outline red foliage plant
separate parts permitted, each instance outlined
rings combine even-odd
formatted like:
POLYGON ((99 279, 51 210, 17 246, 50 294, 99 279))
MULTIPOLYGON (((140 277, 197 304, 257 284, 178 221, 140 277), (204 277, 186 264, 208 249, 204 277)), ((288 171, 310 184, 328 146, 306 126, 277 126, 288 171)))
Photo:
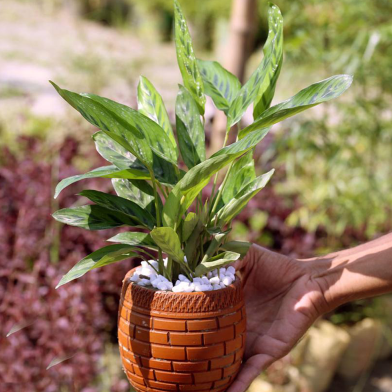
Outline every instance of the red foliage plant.
MULTIPOLYGON (((57 166, 61 168, 60 179, 78 173, 72 164, 78 148, 77 143, 73 138, 65 140, 55 154, 49 152, 39 140, 25 137, 20 139, 20 159, 5 148, 0 153, 0 316, 0 384, 3 391, 35 391, 56 392, 60 390, 85 391, 96 391, 90 385, 99 371, 98 360, 103 350, 104 342, 116 328, 118 299, 122 279, 132 266, 130 262, 124 262, 101 270, 97 269, 83 278, 57 290, 54 287, 64 273, 84 256, 102 245, 108 233, 82 231, 76 228, 59 226, 50 216, 53 211, 52 186, 58 179, 53 174, 57 166), (63 361, 57 365, 47 368, 53 360, 63 361), (7 337, 8 332, 21 328, 7 337), (57 247, 61 237, 62 247, 57 247)), ((74 196, 65 196, 59 200, 60 205, 73 203, 74 196)), ((90 186, 94 188, 94 180, 90 180, 90 186)), ((98 159, 94 152, 92 160, 98 159)))

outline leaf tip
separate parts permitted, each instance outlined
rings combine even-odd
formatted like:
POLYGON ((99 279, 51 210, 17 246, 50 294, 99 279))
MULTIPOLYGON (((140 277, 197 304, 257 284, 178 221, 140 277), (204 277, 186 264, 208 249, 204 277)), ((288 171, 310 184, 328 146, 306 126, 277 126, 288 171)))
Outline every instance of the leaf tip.
POLYGON ((56 290, 64 284, 63 282, 62 284, 62 278, 59 283, 55 286, 55 290, 56 290))
POLYGON ((59 86, 51 80, 49 80, 49 82, 56 90, 57 91, 61 90, 59 86))

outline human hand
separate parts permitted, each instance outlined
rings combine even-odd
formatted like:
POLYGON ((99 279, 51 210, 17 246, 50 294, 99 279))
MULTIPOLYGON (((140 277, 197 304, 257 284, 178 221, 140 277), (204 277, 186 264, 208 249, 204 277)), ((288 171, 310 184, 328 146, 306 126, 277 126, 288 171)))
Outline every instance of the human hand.
POLYGON ((253 244, 245 258, 234 265, 242 275, 247 316, 247 336, 244 360, 245 361, 235 381, 227 392, 244 392, 255 378, 265 369, 274 362, 287 354, 301 338, 316 319, 328 310, 328 305, 324 297, 323 282, 314 276, 316 269, 311 262, 296 260, 273 252, 253 244))

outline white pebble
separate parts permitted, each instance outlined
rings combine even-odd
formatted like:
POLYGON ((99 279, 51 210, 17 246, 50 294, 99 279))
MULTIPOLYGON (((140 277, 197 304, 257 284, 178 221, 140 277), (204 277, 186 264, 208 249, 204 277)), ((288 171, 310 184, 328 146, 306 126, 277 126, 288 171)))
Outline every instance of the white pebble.
POLYGON ((167 284, 164 282, 159 282, 157 286, 158 289, 161 290, 167 290, 168 288, 167 289, 167 284))
POLYGON ((190 284, 190 280, 185 276, 181 274, 179 274, 178 278, 180 281, 189 282, 190 284))
POLYGON ((134 282, 138 282, 139 280, 139 275, 137 273, 133 273, 135 274, 130 278, 130 281, 134 282))
POLYGON ((219 277, 215 276, 216 277, 212 277, 209 281, 212 285, 215 285, 220 283, 220 281, 219 277))
POLYGON ((227 276, 226 276, 222 279, 222 283, 226 286, 229 286, 232 282, 232 281, 231 277, 227 276))
POLYGON ((180 286, 174 286, 172 290, 174 292, 184 292, 185 290, 180 286))
POLYGON ((233 266, 229 266, 227 269, 227 273, 228 272, 232 274, 235 275, 236 270, 235 269, 233 266))
POLYGON ((230 277, 232 280, 233 282, 235 279, 235 275, 229 272, 226 272, 226 276, 230 277))
POLYGON ((223 274, 223 277, 226 273, 226 268, 221 268, 219 271, 219 275, 222 276, 223 274))
POLYGON ((213 290, 217 290, 221 289, 221 286, 218 284, 214 284, 213 286, 213 290))

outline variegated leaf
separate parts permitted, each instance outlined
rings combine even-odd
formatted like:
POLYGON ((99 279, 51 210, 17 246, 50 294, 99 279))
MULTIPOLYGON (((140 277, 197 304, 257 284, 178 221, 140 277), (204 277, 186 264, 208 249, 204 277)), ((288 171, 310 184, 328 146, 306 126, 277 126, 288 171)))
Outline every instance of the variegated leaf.
POLYGON ((276 5, 269 3, 268 20, 268 24, 269 32, 268 37, 263 49, 264 57, 265 59, 269 59, 268 65, 265 71, 267 74, 258 88, 257 96, 254 102, 253 115, 256 120, 265 110, 269 108, 275 92, 276 83, 279 76, 283 60, 283 19, 279 9, 276 5))
POLYGON ((224 206, 217 214, 218 220, 218 225, 223 225, 229 222, 238 214, 239 214, 253 196, 255 196, 261 189, 265 187, 274 172, 274 168, 266 174, 260 176, 253 181, 244 186, 234 197, 231 201, 224 206))
POLYGON ((178 1, 174 0, 175 33, 175 40, 178 65, 183 79, 184 85, 190 92, 194 98, 198 106, 200 114, 204 115, 206 99, 204 93, 204 88, 203 83, 194 53, 191 38, 186 21, 184 17, 178 1))
POLYGON ((149 80, 145 77, 141 76, 139 81, 138 88, 138 108, 139 112, 143 114, 160 125, 165 132, 169 138, 174 148, 178 148, 176 142, 170 122, 164 103, 161 96, 149 80))
POLYGON ((142 162, 152 167, 153 161, 153 155, 149 144, 143 132, 135 128, 133 124, 129 124, 124 117, 122 112, 114 111, 102 101, 94 100, 88 95, 74 93, 70 91, 58 87, 55 83, 51 82, 60 96, 79 112, 85 119, 95 126, 99 128, 118 142, 142 162))
POLYGON ((177 135, 180 149, 183 160, 187 167, 192 168, 206 159, 205 139, 205 134, 203 125, 201 121, 200 114, 196 103, 191 94, 184 87, 180 85, 176 101, 176 123, 177 135))
POLYGON ((116 178, 139 179, 148 179, 150 178, 149 174, 143 171, 138 170, 134 169, 120 170, 114 165, 97 168, 87 173, 79 175, 72 176, 62 180, 56 187, 54 198, 57 198, 61 191, 70 185, 81 180, 91 178, 116 178))
MULTIPOLYGON (((114 188, 118 196, 132 201, 148 211, 153 215, 155 215, 155 198, 154 191, 151 185, 145 181, 118 179, 113 179, 112 182, 114 188)), ((162 209, 162 202, 159 196, 158 198, 158 204, 160 209, 162 209)))
POLYGON ((236 97, 233 101, 227 113, 228 121, 228 129, 240 121, 245 112, 249 106, 254 101, 257 96, 259 86, 263 83, 267 76, 267 71, 269 64, 270 59, 264 58, 258 67, 238 93, 236 97))
POLYGON ((110 242, 116 242, 134 246, 138 246, 150 248, 155 249, 157 248, 157 246, 150 235, 151 234, 139 232, 123 232, 125 233, 120 233, 107 240, 110 242))
POLYGON ((96 205, 85 205, 77 207, 66 208, 56 211, 52 216, 59 222, 69 225, 84 228, 90 230, 101 230, 118 227, 125 225, 137 227, 140 224, 127 215, 122 213, 118 212, 96 205))
POLYGON ((215 61, 208 61, 198 60, 198 64, 203 81, 206 94, 211 97, 215 105, 218 109, 223 111, 227 114, 229 107, 241 88, 241 84, 237 77, 228 71, 217 62, 215 61))
POLYGON ((86 197, 98 205, 113 211, 121 213, 129 216, 131 220, 140 222, 140 224, 146 227, 151 229, 155 226, 156 222, 155 218, 147 211, 134 202, 121 197, 94 190, 85 190, 80 193, 80 195, 86 197))
POLYGON ((62 278, 56 287, 57 288, 82 276, 91 270, 133 257, 138 256, 138 255, 135 251, 135 247, 127 245, 109 245, 94 252, 84 258, 80 261, 65 275, 62 278))
POLYGON ((250 133, 270 126, 307 109, 315 106, 321 103, 337 98, 349 88, 353 79, 351 75, 336 75, 324 80, 309 86, 287 100, 270 108, 262 113, 261 117, 252 124, 242 130, 239 134, 239 139, 243 138, 250 133))
POLYGON ((154 121, 135 110, 125 105, 123 105, 112 100, 93 94, 80 94, 84 97, 87 97, 93 101, 101 105, 116 117, 118 118, 126 124, 128 129, 135 129, 145 136, 145 139, 153 152, 159 157, 177 166, 178 154, 177 149, 173 145, 169 137, 161 127, 154 121))
POLYGON ((206 275, 210 271, 221 268, 227 265, 232 263, 240 258, 241 255, 239 253, 231 252, 224 252, 208 260, 201 263, 196 267, 195 272, 196 276, 206 275))
POLYGON ((217 211, 232 200, 235 195, 247 184, 253 181, 256 177, 253 156, 253 149, 247 153, 237 160, 232 167, 229 174, 222 192, 221 201, 216 210, 217 211))

